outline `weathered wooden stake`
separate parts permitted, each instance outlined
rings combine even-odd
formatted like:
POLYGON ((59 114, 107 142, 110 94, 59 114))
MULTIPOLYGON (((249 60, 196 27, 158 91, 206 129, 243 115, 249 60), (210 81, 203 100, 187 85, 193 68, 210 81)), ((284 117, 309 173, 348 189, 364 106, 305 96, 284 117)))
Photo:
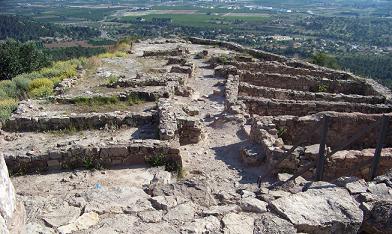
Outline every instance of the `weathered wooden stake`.
POLYGON ((377 170, 379 165, 381 154, 382 148, 384 147, 384 143, 386 135, 388 130, 389 118, 385 115, 383 115, 381 124, 381 128, 379 134, 376 148, 373 160, 371 167, 370 174, 370 178, 371 180, 375 178, 377 174, 377 170))
POLYGON ((329 116, 324 115, 323 120, 323 122, 321 130, 321 135, 319 153, 319 157, 317 162, 316 179, 318 181, 322 180, 323 178, 325 162, 326 158, 325 155, 325 151, 326 141, 328 129, 329 120, 329 116))

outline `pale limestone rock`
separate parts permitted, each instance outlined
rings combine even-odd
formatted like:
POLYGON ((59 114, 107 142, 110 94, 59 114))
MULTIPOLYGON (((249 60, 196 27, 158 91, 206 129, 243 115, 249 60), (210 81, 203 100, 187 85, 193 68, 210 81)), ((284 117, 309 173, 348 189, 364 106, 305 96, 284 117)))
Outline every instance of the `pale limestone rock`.
POLYGON ((216 206, 212 206, 202 211, 203 215, 224 216, 222 215, 225 215, 229 213, 238 212, 242 209, 237 205, 233 204, 230 205, 216 206))
POLYGON ((38 223, 28 223, 26 226, 26 233, 31 234, 53 234, 56 232, 53 229, 46 227, 38 223))
POLYGON ((74 221, 80 216, 81 210, 81 209, 76 207, 65 204, 64 206, 61 206, 52 212, 47 214, 43 216, 43 220, 51 227, 59 227, 65 225, 74 221))
POLYGON ((180 221, 178 222, 190 221, 194 219, 195 213, 194 204, 190 202, 188 203, 181 204, 168 211, 168 213, 164 216, 164 220, 169 221, 180 221))
POLYGON ((12 218, 14 210, 15 210, 16 204, 15 190, 10 179, 9 178, 8 170, 4 160, 4 158, 2 154, 0 154, 0 216, 2 216, 5 222, 6 223, 10 222, 12 218))
POLYGON ((289 234, 295 233, 297 232, 293 224, 292 224, 286 220, 282 219, 277 216, 270 213, 264 213, 257 219, 256 219, 255 223, 254 234, 289 234))
POLYGON ((59 227, 58 230, 61 233, 71 233, 77 231, 88 229, 89 227, 93 226, 99 222, 99 216, 98 214, 94 212, 89 212, 91 213, 85 213, 81 216, 75 221, 67 225, 59 227))
POLYGON ((256 198, 250 197, 245 197, 247 198, 243 198, 240 202, 240 205, 243 211, 250 212, 258 213, 262 213, 267 211, 267 203, 260 200, 256 198))
POLYGON ((157 196, 152 198, 151 197, 150 201, 153 207, 160 210, 168 210, 168 209, 173 207, 177 205, 177 200, 175 196, 157 196))
POLYGON ((308 191, 295 194, 272 201, 271 205, 274 210, 294 224, 298 231, 309 233, 329 233, 333 232, 338 233, 357 233, 361 225, 363 218, 363 213, 358 204, 350 195, 346 189, 336 188, 309 189, 308 191))
POLYGON ((153 211, 146 211, 138 213, 138 217, 144 222, 149 223, 157 223, 161 221, 163 217, 163 213, 164 212, 155 210, 153 211))
POLYGON ((182 228, 181 231, 185 233, 193 233, 197 234, 210 233, 218 233, 220 228, 220 223, 219 219, 214 216, 207 216, 207 217, 200 219, 196 219, 189 224, 182 228))
POLYGON ((254 218, 249 216, 250 215, 242 214, 230 213, 226 215, 225 215, 222 220, 224 227, 224 233, 231 234, 253 234, 254 226, 254 218))

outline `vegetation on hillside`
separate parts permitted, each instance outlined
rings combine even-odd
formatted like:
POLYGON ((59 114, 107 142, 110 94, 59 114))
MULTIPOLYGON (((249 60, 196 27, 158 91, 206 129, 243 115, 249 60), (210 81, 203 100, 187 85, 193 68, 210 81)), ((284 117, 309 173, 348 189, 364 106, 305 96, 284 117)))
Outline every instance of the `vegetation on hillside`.
POLYGON ((21 16, 5 15, 0 15, 0 40, 11 38, 21 41, 37 40, 43 37, 68 37, 74 39, 88 39, 96 37, 100 35, 100 32, 96 29, 88 27, 74 26, 61 26, 49 23, 43 23, 28 17, 21 16))
MULTIPOLYGON (((120 40, 112 47, 110 51, 88 58, 83 57, 64 61, 59 61, 51 63, 47 62, 45 64, 49 64, 46 68, 42 62, 39 66, 35 66, 37 61, 31 58, 35 56, 29 56, 31 51, 22 49, 15 52, 5 50, 4 53, 15 54, 21 57, 19 63, 13 63, 6 59, 0 60, 5 64, 10 63, 6 66, 13 68, 20 73, 19 75, 9 74, 0 83, 0 121, 6 120, 17 107, 17 101, 29 97, 40 98, 49 96, 53 94, 53 89, 64 79, 76 76, 78 74, 77 69, 79 67, 90 68, 94 67, 98 60, 104 58, 122 57, 127 55, 125 51, 130 49, 132 45, 133 39, 129 37, 120 40), (30 69, 24 73, 20 72, 21 70, 20 64, 24 64, 30 69), (24 51, 30 52, 23 56, 24 51), (23 61, 22 57, 27 57, 27 59, 23 61)), ((8 41, 0 45, 8 48, 8 49, 21 46, 29 45, 27 46, 35 45, 32 43, 22 43, 14 41, 8 41), (9 48, 7 47, 8 43, 13 46, 9 48)), ((139 100, 128 99, 128 103, 129 105, 139 100)), ((39 53, 40 52, 37 48, 33 46, 35 52, 39 53)), ((44 56, 44 54, 40 54, 39 55, 44 56)))

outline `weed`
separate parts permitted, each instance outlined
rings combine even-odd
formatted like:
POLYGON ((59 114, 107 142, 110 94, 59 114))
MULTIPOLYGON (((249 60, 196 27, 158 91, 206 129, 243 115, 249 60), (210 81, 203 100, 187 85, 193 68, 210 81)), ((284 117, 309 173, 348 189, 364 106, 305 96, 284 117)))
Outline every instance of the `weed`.
POLYGON ((110 75, 107 80, 107 84, 109 85, 113 85, 119 81, 119 77, 114 75, 110 75))
POLYGON ((155 167, 164 166, 166 171, 175 172, 179 175, 180 174, 182 173, 182 169, 175 160, 168 160, 166 156, 162 153, 157 155, 150 157, 146 157, 145 160, 146 164, 152 167, 155 167))
POLYGON ((45 97, 51 95, 53 92, 54 85, 52 80, 51 80, 47 78, 37 78, 39 79, 32 80, 29 84, 28 89, 29 90, 28 92, 29 96, 34 97, 45 97))
POLYGON ((18 105, 18 104, 17 100, 10 98, 6 99, 0 99, 0 122, 3 122, 8 119, 11 115, 13 111, 15 111, 18 105))
POLYGON ((320 92, 327 92, 328 90, 328 86, 325 84, 319 84, 317 88, 317 91, 320 92))
POLYGON ((287 128, 283 127, 280 127, 276 130, 278 131, 277 134, 279 138, 282 138, 285 133, 287 132, 287 128))

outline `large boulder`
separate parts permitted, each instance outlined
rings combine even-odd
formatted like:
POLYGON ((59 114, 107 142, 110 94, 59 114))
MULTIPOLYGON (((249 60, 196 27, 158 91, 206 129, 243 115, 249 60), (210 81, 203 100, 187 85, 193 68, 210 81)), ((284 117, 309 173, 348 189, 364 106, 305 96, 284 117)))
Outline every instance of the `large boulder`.
POLYGON ((16 207, 16 203, 15 190, 11 181, 9 177, 7 166, 6 166, 3 155, 0 154, 0 216, 4 219, 6 223, 10 222, 13 216, 14 211, 16 207))
POLYGON ((362 228, 362 230, 368 233, 380 234, 383 233, 392 233, 392 202, 390 201, 379 201, 374 204, 374 205, 371 211, 366 214, 365 217, 362 228))
POLYGON ((0 154, 0 229, 1 233, 25 233, 26 212, 24 206, 22 202, 16 200, 15 190, 11 181, 9 177, 8 170, 4 158, 2 154, 0 154))
POLYGON ((260 218, 259 218, 255 221, 254 234, 262 234, 266 233, 273 234, 289 234, 296 233, 297 231, 294 226, 294 225, 287 221, 277 216, 270 213, 265 213, 260 215, 260 218))
POLYGON ((272 208, 289 221, 294 224, 299 232, 312 233, 357 233, 363 220, 363 213, 358 204, 350 195, 346 189, 331 186, 327 187, 319 187, 321 188, 316 187, 309 190, 278 199, 271 202, 272 208))

